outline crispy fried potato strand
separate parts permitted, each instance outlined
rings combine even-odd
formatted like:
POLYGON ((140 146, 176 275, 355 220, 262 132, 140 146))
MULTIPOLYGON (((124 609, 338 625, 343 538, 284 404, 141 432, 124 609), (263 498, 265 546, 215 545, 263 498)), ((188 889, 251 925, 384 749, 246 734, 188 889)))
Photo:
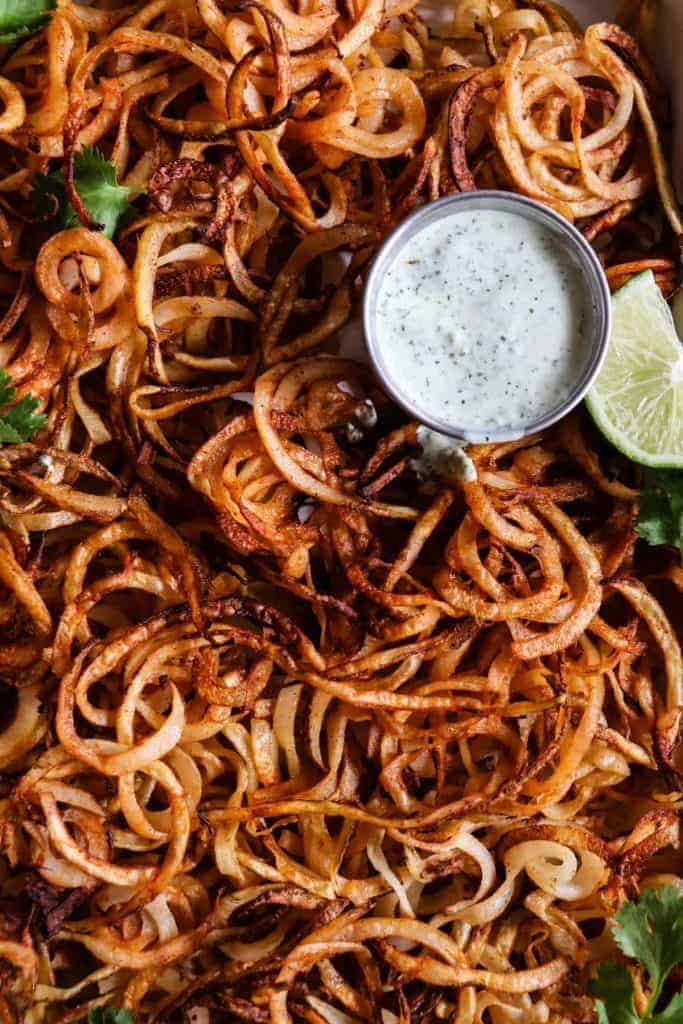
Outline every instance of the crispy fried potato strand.
POLYGON ((0 77, 0 357, 19 392, 37 396, 48 424, 31 442, 0 447, 0 684, 5 707, 0 728, 0 1017, 4 1024, 67 1024, 106 1004, 130 1008, 139 1024, 243 1020, 275 1024, 427 1021, 562 1024, 593 1019, 586 985, 598 962, 613 952, 608 923, 621 902, 645 884, 682 883, 679 847, 683 758, 680 570, 666 551, 645 568, 634 545, 639 479, 605 461, 587 422, 577 413, 546 435, 472 449, 478 479, 418 482, 416 430, 379 390, 347 332, 369 263, 386 234, 416 205, 460 189, 505 188, 543 200, 573 221, 597 247, 612 289, 650 268, 667 296, 679 285, 679 221, 658 133, 663 94, 637 45, 615 25, 580 27, 551 0, 453 0, 444 34, 426 29, 413 1, 157 0, 120 5, 61 0, 48 25, 4 54, 0 77), (110 242, 93 222, 73 179, 75 153, 97 145, 131 191, 134 209, 110 242), (51 232, 32 199, 35 174, 61 170, 76 216, 65 230, 51 232), (650 196, 659 196, 660 224, 638 216, 650 196))

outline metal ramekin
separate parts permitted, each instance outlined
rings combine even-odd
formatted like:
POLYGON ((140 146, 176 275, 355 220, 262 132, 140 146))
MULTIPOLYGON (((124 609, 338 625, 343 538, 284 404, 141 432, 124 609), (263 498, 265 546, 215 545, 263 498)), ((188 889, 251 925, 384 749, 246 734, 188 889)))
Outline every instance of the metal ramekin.
POLYGON ((599 372, 608 348, 611 323, 611 304, 609 287, 602 267, 594 251, 585 239, 567 220, 551 209, 531 199, 512 193, 482 190, 452 195, 436 201, 413 212, 388 238, 377 253, 366 285, 363 302, 363 326, 369 355, 376 373, 385 391, 413 417, 439 433, 470 443, 489 441, 500 442, 515 439, 545 429, 563 417, 581 401, 599 372), (383 274, 418 231, 438 220, 458 211, 481 209, 511 212, 544 225, 555 233, 558 240, 576 260, 589 292, 592 323, 589 339, 591 348, 582 373, 566 399, 541 417, 529 422, 485 431, 435 418, 427 408, 419 407, 404 391, 381 353, 377 335, 377 301, 383 274))

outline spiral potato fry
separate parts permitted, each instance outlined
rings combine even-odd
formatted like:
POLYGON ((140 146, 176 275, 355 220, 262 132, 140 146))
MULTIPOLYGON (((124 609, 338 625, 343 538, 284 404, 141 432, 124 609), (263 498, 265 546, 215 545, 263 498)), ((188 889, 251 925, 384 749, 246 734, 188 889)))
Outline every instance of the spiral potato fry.
POLYGON ((0 360, 18 391, 38 397, 47 425, 30 441, 0 447, 0 682, 5 705, 0 731, 0 1019, 8 1024, 67 1024, 106 1004, 129 1008, 138 1024, 427 1022, 567 1024, 595 1019, 587 981, 613 949, 609 923, 621 903, 647 884, 683 883, 680 858, 682 683, 680 574, 665 548, 648 564, 634 542, 639 481, 625 464, 607 466, 589 424, 577 414, 543 436, 471 449, 477 480, 417 478, 417 429, 380 391, 367 367, 350 357, 347 333, 370 261, 387 233, 416 205, 457 190, 509 188, 546 202, 575 223, 597 247, 612 288, 650 268, 667 295, 678 285, 680 224, 658 132, 665 97, 636 43, 615 25, 579 26, 553 2, 454 0, 441 34, 428 31, 412 1, 160 0, 123 6, 62 0, 45 28, 6 52, 0 72, 0 360), (107 239, 77 189, 76 154, 98 146, 130 191, 134 210, 107 239), (53 233, 32 200, 36 174, 60 171, 74 216, 68 227, 53 233), (655 197, 659 218, 639 213, 655 197))

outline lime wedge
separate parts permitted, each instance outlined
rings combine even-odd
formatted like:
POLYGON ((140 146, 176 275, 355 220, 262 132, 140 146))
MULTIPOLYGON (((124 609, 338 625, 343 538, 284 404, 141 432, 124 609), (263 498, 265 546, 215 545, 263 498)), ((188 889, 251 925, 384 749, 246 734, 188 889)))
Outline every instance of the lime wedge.
POLYGON ((612 296, 612 332, 605 362, 586 400, 589 409, 599 428, 618 449, 635 461, 652 467, 683 468, 683 346, 679 340, 671 311, 650 270, 636 276, 612 296))

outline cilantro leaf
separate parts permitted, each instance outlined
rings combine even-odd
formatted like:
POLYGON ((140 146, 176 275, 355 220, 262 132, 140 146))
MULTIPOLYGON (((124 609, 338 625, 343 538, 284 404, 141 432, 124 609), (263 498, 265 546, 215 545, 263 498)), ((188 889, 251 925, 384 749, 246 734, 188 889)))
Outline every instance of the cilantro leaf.
POLYGON ((127 213, 130 205, 129 200, 132 190, 125 186, 117 184, 115 168, 98 149, 86 147, 75 156, 74 169, 76 187, 94 221, 102 225, 103 233, 109 238, 113 237, 119 220, 127 213))
MULTIPOLYGON (((117 182, 115 168, 97 148, 85 147, 74 157, 74 183, 91 217, 108 238, 112 238, 120 221, 131 209, 129 200, 132 190, 117 182)), ((65 181, 61 172, 54 172, 48 175, 40 174, 36 176, 32 195, 39 215, 45 219, 48 226, 55 231, 78 225, 79 220, 68 198, 65 181)))
POLYGON ((626 967, 613 961, 608 961, 600 965, 597 976, 590 988, 591 994, 597 996, 596 1007, 600 1024, 639 1024, 640 1019, 635 1010, 633 1001, 634 989, 632 979, 626 967))
POLYGON ((8 46, 40 29, 47 21, 51 13, 56 7, 56 0, 0 0, 0 46, 8 46))
POLYGON ((11 379, 4 369, 0 369, 0 443, 21 443, 29 440, 31 436, 45 425, 47 418, 44 414, 35 414, 40 402, 35 396, 26 395, 13 405, 9 406, 16 394, 16 390, 12 384, 11 379))
POLYGON ((672 968, 683 960, 683 899, 674 886, 644 889, 637 903, 626 902, 616 915, 614 931, 615 940, 625 955, 640 960, 649 973, 653 991, 652 1010, 656 1003, 665 980, 672 968))
POLYGON ((104 1007, 100 1006, 90 1010, 87 1019, 83 1024, 134 1024, 134 1019, 130 1011, 126 1009, 117 1009, 110 1005, 104 1007))
POLYGON ((657 471, 649 474, 647 485, 640 494, 640 508, 636 525, 636 531, 649 545, 671 544, 679 547, 683 557, 683 471, 657 471))
POLYGON ((31 198, 37 214, 51 230, 56 231, 79 225, 78 218, 69 201, 63 176, 60 171, 49 174, 38 174, 35 179, 31 198))
POLYGON ((666 1008, 660 1013, 653 1018, 653 1024, 683 1024, 683 993, 677 993, 671 1000, 666 1008))
POLYGON ((602 964, 589 990, 596 996, 596 1010, 600 1024, 683 1024, 683 994, 678 993, 660 1013, 654 1014, 666 980, 673 967, 683 961, 683 896, 675 886, 653 889, 645 889, 636 902, 626 902, 615 916, 613 931, 618 946, 626 956, 640 961, 649 976, 647 1007, 642 1018, 635 1009, 633 981, 625 965, 610 961, 602 964))

